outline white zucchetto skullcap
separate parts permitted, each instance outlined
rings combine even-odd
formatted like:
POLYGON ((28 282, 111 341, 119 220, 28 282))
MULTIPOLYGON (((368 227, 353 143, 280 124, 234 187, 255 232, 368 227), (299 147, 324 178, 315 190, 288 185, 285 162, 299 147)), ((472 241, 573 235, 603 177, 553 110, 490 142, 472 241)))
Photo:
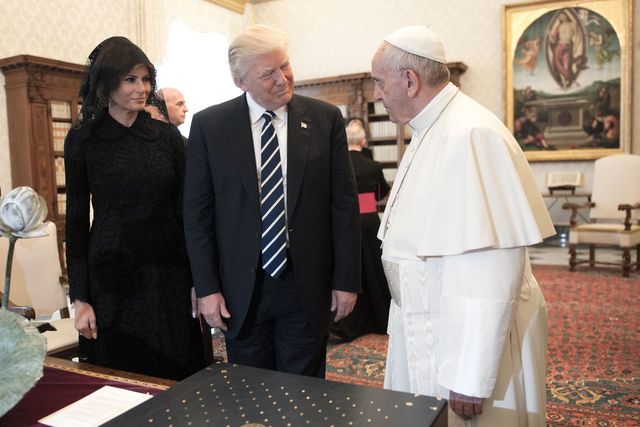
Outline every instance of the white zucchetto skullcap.
POLYGON ((386 36, 384 40, 395 47, 410 53, 441 63, 446 63, 446 57, 443 45, 438 35, 426 26, 409 26, 398 29, 386 36))

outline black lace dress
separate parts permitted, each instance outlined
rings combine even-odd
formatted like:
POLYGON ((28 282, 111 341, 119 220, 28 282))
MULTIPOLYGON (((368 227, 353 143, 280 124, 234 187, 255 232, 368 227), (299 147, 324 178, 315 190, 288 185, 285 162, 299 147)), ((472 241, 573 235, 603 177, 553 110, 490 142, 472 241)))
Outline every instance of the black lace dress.
POLYGON ((191 315, 190 290, 191 282, 182 227, 182 188, 185 160, 183 141, 176 128, 154 120, 142 111, 131 128, 124 127, 106 114, 97 123, 70 130, 65 142, 65 157, 67 193, 66 248, 71 300, 77 299, 90 303, 95 311, 99 337, 93 341, 80 337, 80 360, 99 365, 166 378, 182 379, 205 366, 199 323, 191 315), (93 220, 90 227, 89 202, 93 204, 93 220))

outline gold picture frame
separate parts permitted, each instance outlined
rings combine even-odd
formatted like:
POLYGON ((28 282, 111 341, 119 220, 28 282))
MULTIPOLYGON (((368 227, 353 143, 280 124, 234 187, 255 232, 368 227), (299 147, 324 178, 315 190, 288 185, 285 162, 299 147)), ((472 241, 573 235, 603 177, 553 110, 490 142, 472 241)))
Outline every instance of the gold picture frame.
POLYGON ((546 0, 503 6, 505 90, 505 121, 523 149, 529 161, 586 160, 629 151, 631 139, 632 20, 632 0, 604 0, 550 1, 546 0))

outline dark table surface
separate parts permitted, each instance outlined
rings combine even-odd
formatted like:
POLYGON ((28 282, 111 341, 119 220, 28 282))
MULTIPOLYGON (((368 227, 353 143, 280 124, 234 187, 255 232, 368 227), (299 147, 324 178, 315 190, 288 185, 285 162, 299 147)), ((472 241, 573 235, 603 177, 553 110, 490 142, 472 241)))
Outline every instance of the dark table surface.
POLYGON ((447 426, 446 401, 430 397, 336 382, 229 364, 219 363, 208 367, 106 424, 108 426, 138 425, 155 426, 197 426, 204 425, 237 427, 242 426, 390 426, 398 427, 419 426, 447 426))

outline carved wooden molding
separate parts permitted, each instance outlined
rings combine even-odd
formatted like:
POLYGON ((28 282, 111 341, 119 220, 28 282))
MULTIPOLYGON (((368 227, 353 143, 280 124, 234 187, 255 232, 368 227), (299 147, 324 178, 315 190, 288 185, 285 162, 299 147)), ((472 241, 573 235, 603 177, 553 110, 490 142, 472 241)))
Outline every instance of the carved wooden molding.
POLYGON ((47 74, 52 72, 69 74, 81 77, 85 70, 85 66, 71 63, 28 55, 18 55, 0 60, 0 69, 5 75, 23 71, 27 77, 27 92, 30 102, 44 102, 50 98, 50 94, 48 88, 47 74))
POLYGON ((4 72, 12 69, 25 68, 35 69, 39 68, 48 71, 64 71, 62 72, 83 75, 86 66, 77 64, 30 55, 18 55, 16 56, 0 59, 0 70, 4 72))
POLYGON ((241 14, 244 13, 244 7, 248 0, 207 0, 210 2, 226 8, 241 14))
POLYGON ((46 87, 44 73, 37 71, 30 71, 28 74, 28 95, 31 102, 44 102, 48 97, 46 87))

